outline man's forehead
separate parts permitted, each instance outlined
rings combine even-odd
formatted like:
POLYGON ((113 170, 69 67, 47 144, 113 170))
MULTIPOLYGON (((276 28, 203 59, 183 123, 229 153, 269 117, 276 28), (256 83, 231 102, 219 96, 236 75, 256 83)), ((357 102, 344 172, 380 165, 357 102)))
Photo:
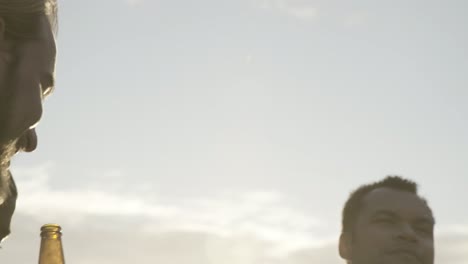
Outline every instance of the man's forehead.
POLYGON ((40 24, 41 24, 39 31, 40 33, 40 40, 43 44, 48 50, 53 57, 55 57, 56 53, 56 49, 55 36, 51 25, 48 18, 46 16, 42 16, 40 24))
MULTIPOLYGON (((29 44, 31 48, 30 52, 32 52, 39 56, 39 60, 43 63, 41 67, 44 67, 44 71, 50 72, 53 76, 55 69, 55 60, 57 51, 55 39, 55 35, 54 34, 48 18, 44 15, 42 16, 38 25, 37 35, 36 39, 30 42, 29 44)), ((24 45, 28 47, 28 44, 24 45)))
POLYGON ((415 194, 405 191, 388 188, 377 188, 366 195, 363 200, 363 212, 367 215, 373 215, 382 212, 386 212, 409 217, 427 218, 432 219, 431 211, 425 202, 415 194))

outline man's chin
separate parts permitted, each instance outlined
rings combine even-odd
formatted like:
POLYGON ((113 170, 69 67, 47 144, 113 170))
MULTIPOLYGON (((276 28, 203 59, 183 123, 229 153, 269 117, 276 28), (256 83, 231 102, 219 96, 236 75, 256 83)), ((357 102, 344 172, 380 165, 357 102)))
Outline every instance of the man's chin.
POLYGON ((2 171, 9 168, 10 166, 11 160, 16 153, 18 153, 19 149, 16 146, 16 142, 12 142, 11 144, 8 144, 8 146, 1 146, 0 149, 0 169, 2 169, 2 171))
POLYGON ((8 175, 7 174, 10 169, 10 161, 5 161, 7 162, 2 162, 0 165, 0 177, 4 177, 4 175, 8 175))

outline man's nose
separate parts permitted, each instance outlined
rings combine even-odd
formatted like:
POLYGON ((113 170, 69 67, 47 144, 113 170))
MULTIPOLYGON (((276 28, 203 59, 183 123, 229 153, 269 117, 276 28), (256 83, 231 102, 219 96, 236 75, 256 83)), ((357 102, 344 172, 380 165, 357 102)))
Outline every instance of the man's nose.
POLYGON ((416 233, 410 224, 403 224, 400 228, 398 235, 398 239, 404 240, 408 242, 417 242, 418 238, 416 233))

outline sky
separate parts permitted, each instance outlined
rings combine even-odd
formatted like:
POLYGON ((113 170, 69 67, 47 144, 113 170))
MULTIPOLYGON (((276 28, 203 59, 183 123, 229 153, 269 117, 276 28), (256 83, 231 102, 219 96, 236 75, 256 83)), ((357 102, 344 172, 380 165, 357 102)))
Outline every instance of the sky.
POLYGON ((468 58, 467 3, 463 1, 434 1, 214 0, 79 0, 60 0, 56 91, 46 102, 44 116, 38 127, 39 147, 35 153, 17 155, 11 166, 20 192, 10 236, 0 251, 0 259, 7 263, 34 263, 38 259, 41 225, 52 222, 62 225, 65 256, 67 263, 84 264, 162 263, 171 264, 262 264, 345 263, 338 256, 337 249, 342 207, 350 192, 362 184, 382 179, 387 175, 401 175, 417 182, 436 216, 436 263, 463 264, 468 258, 468 212, 459 207, 467 199, 468 117, 468 58))

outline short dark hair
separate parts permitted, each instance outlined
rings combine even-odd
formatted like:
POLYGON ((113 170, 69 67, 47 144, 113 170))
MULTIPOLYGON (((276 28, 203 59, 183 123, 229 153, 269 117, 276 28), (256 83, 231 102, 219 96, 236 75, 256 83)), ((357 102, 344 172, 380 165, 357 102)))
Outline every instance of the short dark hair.
POLYGON ((403 178, 399 176, 387 176, 385 179, 375 182, 367 184, 361 186, 351 193, 347 201, 346 202, 342 212, 342 233, 347 232, 352 232, 360 212, 362 208, 362 202, 364 197, 370 192, 378 188, 389 188, 397 190, 404 191, 417 195, 426 205, 428 205, 426 200, 418 195, 418 188, 417 184, 413 181, 403 178))
POLYGON ((5 21, 5 30, 6 38, 14 40, 22 40, 34 38, 36 34, 38 22, 37 22, 39 17, 46 15, 55 34, 57 30, 57 0, 0 0, 0 17, 5 21))

